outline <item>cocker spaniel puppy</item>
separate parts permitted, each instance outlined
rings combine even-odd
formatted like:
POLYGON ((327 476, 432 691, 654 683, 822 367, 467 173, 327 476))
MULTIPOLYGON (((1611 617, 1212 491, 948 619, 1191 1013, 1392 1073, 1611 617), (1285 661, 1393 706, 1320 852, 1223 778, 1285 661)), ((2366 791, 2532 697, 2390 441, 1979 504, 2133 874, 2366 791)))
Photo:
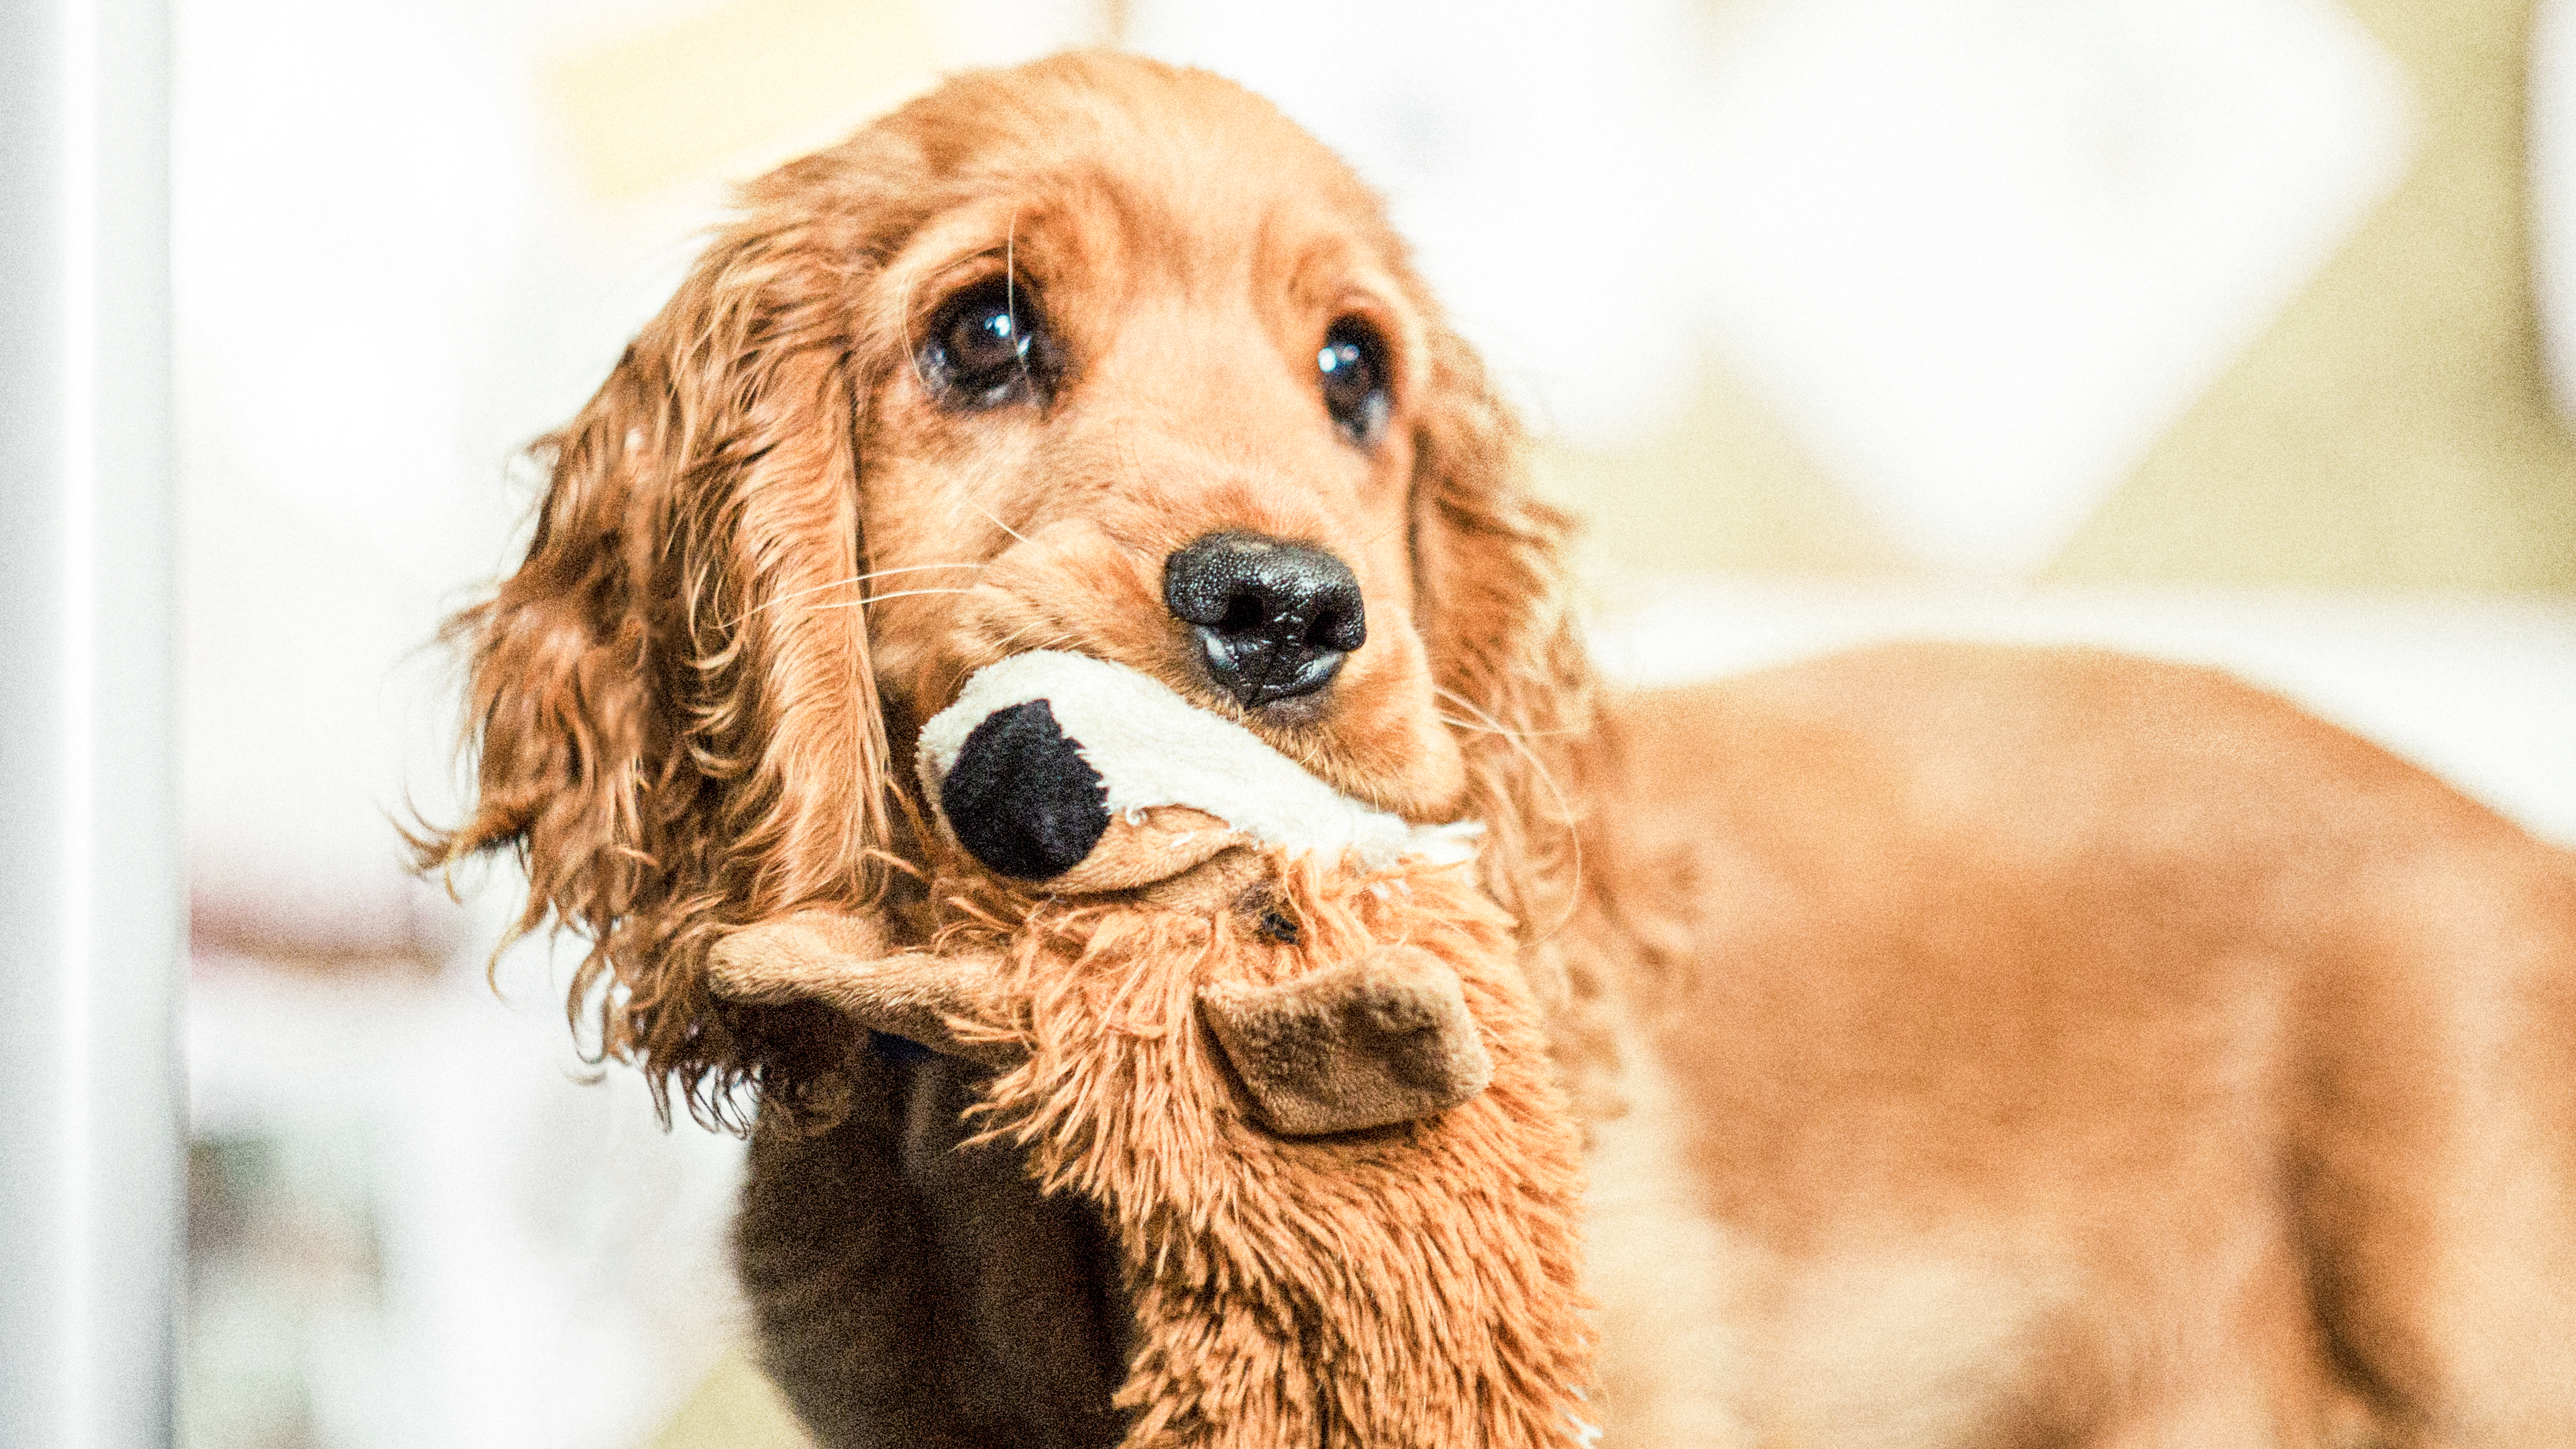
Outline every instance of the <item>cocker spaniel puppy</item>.
MULTIPOLYGON (((593 943, 573 994, 603 1041, 701 1114, 754 1132, 740 1255, 772 1372, 831 1445, 1112 1444, 1138 1421, 1116 1406, 1133 1320, 1098 1213, 1037 1189, 1019 1152, 960 1121, 992 1079, 975 1061, 857 1030, 825 1002, 719 997, 710 954, 741 928, 816 910, 855 920, 890 948, 929 944, 944 906, 920 876, 937 843, 913 761, 921 729, 979 668, 1036 649, 1112 660, 1239 724, 1356 802, 1418 822, 1481 821, 1480 886, 1518 925, 1518 961, 1589 1146, 1587 1272, 1603 1340, 1593 1404, 1611 1445, 2576 1445, 2576 872, 2565 857, 2377 750, 2218 676, 2096 654, 1893 648, 1695 690, 1611 696, 1596 688, 1568 611, 1564 517, 1529 492, 1512 417, 1415 276, 1368 189, 1266 104, 1209 75, 1098 53, 964 77, 765 179, 579 417, 543 446, 553 474, 524 562, 457 630, 471 650, 480 798, 429 858, 515 850, 532 882, 525 926, 563 921, 593 943)), ((1069 866, 1035 831, 1026 874, 1069 866)))

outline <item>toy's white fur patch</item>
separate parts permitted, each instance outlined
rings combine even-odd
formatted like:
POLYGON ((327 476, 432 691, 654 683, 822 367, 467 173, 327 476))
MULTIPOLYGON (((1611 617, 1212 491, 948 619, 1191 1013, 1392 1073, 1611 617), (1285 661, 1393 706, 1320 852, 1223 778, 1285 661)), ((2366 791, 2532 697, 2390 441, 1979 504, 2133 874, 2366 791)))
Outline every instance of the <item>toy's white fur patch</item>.
POLYGON ((1413 856, 1443 865, 1471 858, 1481 825, 1471 822, 1419 827, 1341 795, 1242 726, 1190 704, 1158 681, 1126 666, 1064 651, 1032 651, 989 666, 972 675, 955 702, 926 722, 920 737, 917 768, 935 809, 943 782, 973 729, 998 709, 1045 699, 1062 732, 1104 782, 1107 809, 1115 816, 1167 805, 1188 805, 1221 818, 1233 829, 1266 844, 1297 851, 1354 852, 1375 868, 1413 856))

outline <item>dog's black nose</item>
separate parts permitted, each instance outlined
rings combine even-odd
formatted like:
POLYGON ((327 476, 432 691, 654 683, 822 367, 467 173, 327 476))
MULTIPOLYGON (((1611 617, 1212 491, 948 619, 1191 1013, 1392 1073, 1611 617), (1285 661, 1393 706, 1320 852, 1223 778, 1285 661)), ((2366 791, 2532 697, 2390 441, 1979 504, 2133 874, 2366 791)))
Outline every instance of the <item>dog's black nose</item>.
POLYGON ((1348 565, 1316 547, 1243 532, 1223 532, 1203 537, 1171 555, 1166 561, 1164 589, 1168 611, 1189 626, 1215 682, 1249 708, 1313 693, 1332 681, 1346 655, 1366 641, 1365 612, 1359 585, 1348 565))

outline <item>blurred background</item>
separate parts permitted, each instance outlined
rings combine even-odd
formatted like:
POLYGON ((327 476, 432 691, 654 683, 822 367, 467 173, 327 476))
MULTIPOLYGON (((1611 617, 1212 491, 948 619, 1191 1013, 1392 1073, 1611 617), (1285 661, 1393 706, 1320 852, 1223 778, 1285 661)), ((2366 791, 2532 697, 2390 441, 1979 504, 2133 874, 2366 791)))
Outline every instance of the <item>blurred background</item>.
POLYGON ((723 1252, 740 1144, 684 1125, 663 1132, 632 1074, 585 1067, 561 1018, 565 953, 530 943, 484 969, 517 883, 460 876, 456 899, 403 873, 394 817, 454 818, 454 667, 433 634, 508 567, 536 487, 518 451, 578 407, 679 277, 737 181, 835 136, 950 70, 1100 42, 1210 66, 1270 95, 1383 187, 1429 274, 1540 428, 1545 484, 1593 519, 1585 566, 1602 657, 1628 679, 1691 678, 1898 633, 2096 641, 2232 667, 2434 767, 2547 837, 2576 839, 2576 0, 1705 0, 1265 5, 1139 0, 174 0, 174 239, 190 932, 188 1240, 182 1439, 197 1449, 780 1447, 801 1441, 747 1361, 723 1252))

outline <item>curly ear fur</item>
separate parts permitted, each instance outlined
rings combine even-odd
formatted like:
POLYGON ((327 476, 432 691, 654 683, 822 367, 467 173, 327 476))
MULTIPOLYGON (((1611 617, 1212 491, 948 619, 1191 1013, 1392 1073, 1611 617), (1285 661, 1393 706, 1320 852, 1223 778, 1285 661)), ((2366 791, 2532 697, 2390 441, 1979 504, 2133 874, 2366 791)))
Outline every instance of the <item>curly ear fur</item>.
POLYGON ((815 204, 864 180, 866 151, 855 143, 772 174, 750 188, 746 217, 721 237, 571 425, 537 445, 552 474, 524 562, 490 601, 457 615, 447 630, 470 654, 469 727, 479 746, 477 805, 463 826, 416 842, 423 867, 508 847, 521 855, 531 886, 519 933, 555 920, 590 939, 567 1010, 597 1012, 601 1053, 645 1064, 665 1112, 673 1084, 700 1118, 744 1127, 750 1113, 733 1089, 750 1083, 774 1111, 831 1118, 839 1085, 833 1033, 806 1030, 805 1009, 724 1004, 708 993, 703 957, 731 918, 760 919, 809 903, 862 904, 877 896, 887 823, 885 746, 862 618, 853 411, 858 342, 847 302, 870 249, 857 219, 878 211, 861 203, 815 204))
POLYGON ((1486 888, 1520 922, 1524 964, 1562 1042, 1594 1057, 1608 1050, 1607 1036, 1583 1024, 1584 1007, 1598 992, 1582 962, 1570 960, 1552 941, 1578 909, 1583 886, 1578 803, 1589 795, 1584 778, 1596 715, 1594 673, 1576 626, 1569 551, 1577 526, 1573 516, 1538 497, 1529 483, 1525 435, 1472 349, 1443 323, 1430 328, 1427 403, 1416 434, 1415 543, 1424 632, 1445 714, 1460 738, 1469 780, 1469 814, 1488 825, 1483 856, 1486 888))

